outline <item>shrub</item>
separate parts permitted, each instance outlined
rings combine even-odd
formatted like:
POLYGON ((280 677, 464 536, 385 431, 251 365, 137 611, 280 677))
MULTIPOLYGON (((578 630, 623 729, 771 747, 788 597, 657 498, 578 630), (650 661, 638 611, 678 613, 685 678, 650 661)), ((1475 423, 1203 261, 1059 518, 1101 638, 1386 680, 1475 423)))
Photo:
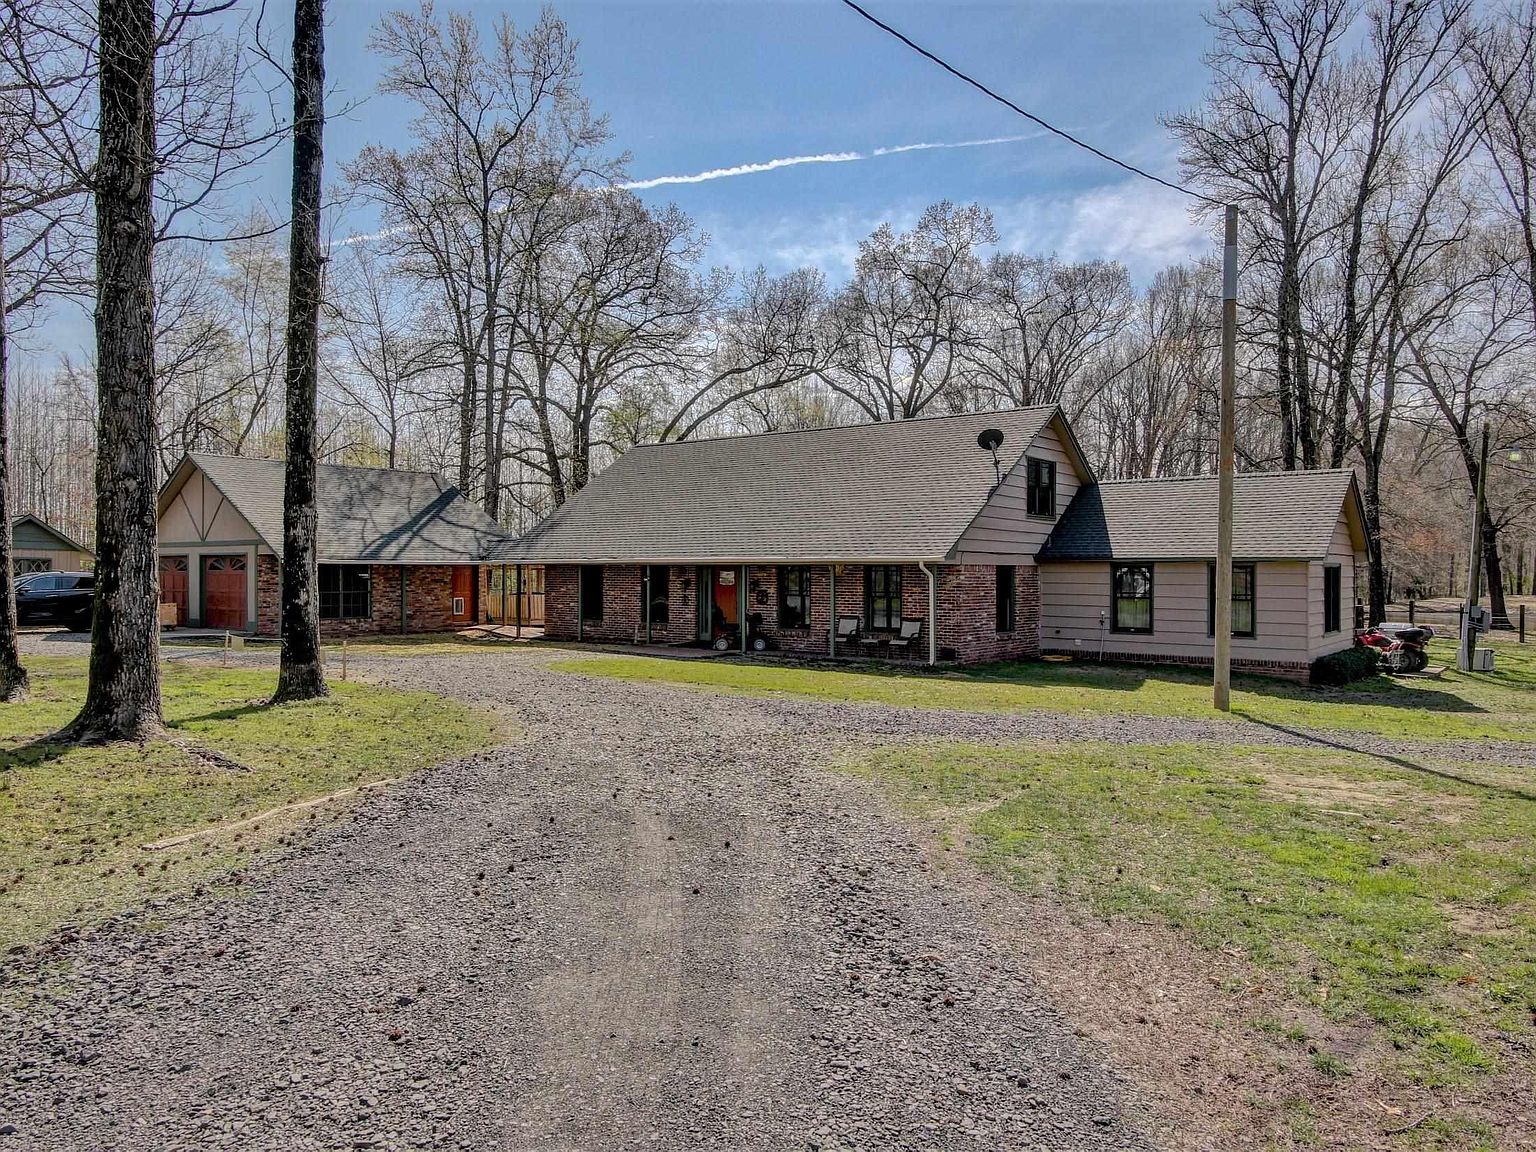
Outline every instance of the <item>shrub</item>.
POLYGON ((1379 670, 1379 653, 1375 648, 1358 644, 1353 647, 1321 657, 1313 662, 1310 669, 1310 679, 1312 684, 1320 686, 1341 686, 1376 675, 1379 670))

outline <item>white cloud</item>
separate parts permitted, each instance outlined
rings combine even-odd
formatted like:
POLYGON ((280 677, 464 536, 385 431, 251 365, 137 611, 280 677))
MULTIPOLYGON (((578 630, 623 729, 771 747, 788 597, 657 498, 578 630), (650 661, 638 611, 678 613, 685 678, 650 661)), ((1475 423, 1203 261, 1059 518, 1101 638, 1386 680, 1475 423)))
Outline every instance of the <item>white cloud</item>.
POLYGON ((1213 241, 1205 228, 1190 216, 1191 199, 1171 190, 1136 181, 1094 188, 1072 195, 1030 198, 1001 205, 994 211, 1001 244, 1009 249, 1038 252, 1054 252, 1066 260, 1104 259, 1122 262, 1138 281, 1147 280, 1164 266, 1194 258, 1212 251, 1213 241))
POLYGON ((682 175, 668 175, 626 182, 618 187, 636 191, 671 185, 697 184, 722 179, 771 171, 800 165, 845 163, 910 152, 971 148, 1019 142, 1033 138, 1037 133, 950 142, 924 142, 880 147, 867 151, 845 151, 785 157, 682 175))
MULTIPOLYGON (((1137 282, 1146 282, 1163 267, 1212 252, 1214 240, 1189 215, 1189 200, 1174 192, 1133 181, 1068 193, 1020 198, 991 204, 1002 249, 1045 255, 1054 253, 1066 260, 1107 259, 1124 263, 1137 282)), ((709 259, 715 263, 740 268, 763 264, 775 272, 807 264, 821 269, 835 285, 851 274, 860 241, 887 221, 898 230, 913 226, 925 204, 903 202, 878 211, 798 214, 746 221, 707 217, 704 222, 712 238, 709 259)))

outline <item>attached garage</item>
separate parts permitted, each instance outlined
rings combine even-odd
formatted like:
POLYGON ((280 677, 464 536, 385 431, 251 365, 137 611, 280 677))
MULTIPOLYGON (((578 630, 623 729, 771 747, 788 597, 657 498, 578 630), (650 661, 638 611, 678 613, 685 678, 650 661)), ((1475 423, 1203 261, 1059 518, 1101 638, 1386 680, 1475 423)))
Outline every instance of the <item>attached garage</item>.
MULTIPOLYGON (((322 464, 317 470, 319 609, 322 631, 329 634, 441 631, 488 621, 490 606, 500 601, 489 594, 490 566, 480 562, 507 537, 492 519, 437 474, 322 464)), ((160 603, 174 605, 178 624, 271 635, 279 631, 284 462, 198 453, 185 457, 162 492, 159 500, 160 603)))

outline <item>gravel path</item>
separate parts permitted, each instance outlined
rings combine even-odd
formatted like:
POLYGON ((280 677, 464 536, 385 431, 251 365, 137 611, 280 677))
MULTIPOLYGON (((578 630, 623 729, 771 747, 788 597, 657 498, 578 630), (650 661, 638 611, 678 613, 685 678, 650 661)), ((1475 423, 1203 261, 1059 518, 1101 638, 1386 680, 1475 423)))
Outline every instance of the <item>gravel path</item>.
MULTIPOLYGON (((989 887, 952 868, 939 874, 911 831, 867 785, 823 767, 829 754, 863 743, 947 738, 1316 744, 1315 736, 1259 726, 1098 716, 1007 716, 732 696, 548 672, 555 651, 356 659, 362 674, 497 706, 523 726, 524 739, 377 793, 295 855, 255 866, 239 899, 188 902, 164 925, 125 920, 68 946, 69 971, 0 970, 23 995, 0 998, 0 1149, 376 1148, 557 1149, 1149 1149, 1158 1124, 1053 1008, 988 926, 989 887)), ((1481 758, 1481 745, 1412 747, 1354 734, 1328 739, 1376 755, 1481 758)))
POLYGON ((371 662, 370 674, 510 707, 527 732, 520 743, 430 772, 376 796, 289 859, 255 867, 239 899, 191 902, 165 926, 138 927, 131 918, 68 946, 69 971, 44 984, 18 967, 8 975, 33 1002, 0 1009, 0 1149, 320 1148, 629 1149, 1142 1149, 1149 1122, 1092 1049, 1080 1041, 986 928, 985 887, 950 873, 940 877, 904 825, 859 782, 818 767, 836 723, 798 731, 799 713, 775 703, 551 674, 529 653, 371 662))

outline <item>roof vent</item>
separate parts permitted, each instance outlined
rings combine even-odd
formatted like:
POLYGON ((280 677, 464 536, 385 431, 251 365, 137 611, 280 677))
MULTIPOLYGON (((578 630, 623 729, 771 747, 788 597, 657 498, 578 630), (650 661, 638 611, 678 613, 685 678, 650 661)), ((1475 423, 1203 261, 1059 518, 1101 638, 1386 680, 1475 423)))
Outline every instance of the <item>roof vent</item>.
POLYGON ((1001 479, 1001 469, 997 450, 1004 440, 1004 435, 1002 431, 995 428, 988 428, 979 433, 977 440, 978 446, 991 453, 994 465, 996 480, 994 487, 1000 485, 1001 479))

